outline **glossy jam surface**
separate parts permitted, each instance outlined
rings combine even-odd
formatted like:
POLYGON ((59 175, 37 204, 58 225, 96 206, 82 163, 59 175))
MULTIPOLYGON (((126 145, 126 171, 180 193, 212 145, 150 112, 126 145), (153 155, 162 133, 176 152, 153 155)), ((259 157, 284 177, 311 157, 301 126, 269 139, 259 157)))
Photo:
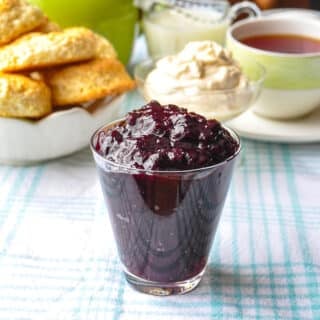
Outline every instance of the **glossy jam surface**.
POLYGON ((117 246, 120 259, 126 272, 147 281, 169 284, 191 279, 197 276, 205 269, 211 247, 229 186, 239 144, 215 121, 207 121, 201 117, 174 106, 161 107, 158 103, 153 102, 143 108, 128 115, 125 121, 112 128, 97 133, 94 140, 94 146, 99 154, 113 161, 103 161, 95 154, 100 181, 117 246), (148 168, 165 169, 166 171, 145 171, 121 169, 116 162, 135 168, 148 168), (168 171, 174 169, 185 169, 196 168, 202 166, 207 167, 193 171, 168 171), (208 167, 209 164, 223 161, 220 165, 208 167))
POLYGON ((131 111, 124 120, 108 130, 100 132, 95 143, 95 149, 105 158, 115 163, 124 165, 134 168, 152 170, 187 170, 210 166, 223 161, 232 155, 238 147, 238 143, 230 135, 221 125, 217 120, 207 120, 203 117, 194 113, 188 113, 186 109, 180 108, 174 105, 161 106, 157 101, 152 101, 148 104, 139 110, 131 111))

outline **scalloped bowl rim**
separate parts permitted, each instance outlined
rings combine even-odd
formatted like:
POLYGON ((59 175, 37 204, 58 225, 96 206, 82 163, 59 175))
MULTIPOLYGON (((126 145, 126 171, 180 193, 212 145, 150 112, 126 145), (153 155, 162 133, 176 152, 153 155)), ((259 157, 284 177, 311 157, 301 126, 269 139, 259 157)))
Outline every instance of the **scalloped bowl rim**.
POLYGON ((110 98, 102 100, 93 112, 89 112, 84 108, 76 106, 66 110, 57 111, 37 121, 11 118, 0 118, 0 163, 8 165, 27 165, 68 155, 84 148, 89 145, 91 135, 96 129, 105 123, 118 118, 124 114, 122 108, 124 95, 121 95, 110 101, 110 98))

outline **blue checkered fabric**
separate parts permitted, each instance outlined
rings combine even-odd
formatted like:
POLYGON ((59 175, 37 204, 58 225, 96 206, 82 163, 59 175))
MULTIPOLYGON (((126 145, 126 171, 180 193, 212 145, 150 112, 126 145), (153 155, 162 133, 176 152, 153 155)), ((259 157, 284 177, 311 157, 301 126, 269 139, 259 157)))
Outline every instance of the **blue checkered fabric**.
MULTIPOLYGON (((128 286, 122 274, 113 237, 91 154, 88 149, 68 157, 30 167, 0 166, 0 320, 48 320, 151 319, 155 320, 178 319, 320 319, 320 203, 319 199, 320 177, 320 144, 300 145, 275 144, 243 140, 242 158, 235 171, 234 177, 211 253, 209 265, 200 286, 194 291, 186 295, 161 298, 138 293, 128 286)), ((127 97, 126 106, 130 108, 141 103, 137 94, 133 93, 127 97)))

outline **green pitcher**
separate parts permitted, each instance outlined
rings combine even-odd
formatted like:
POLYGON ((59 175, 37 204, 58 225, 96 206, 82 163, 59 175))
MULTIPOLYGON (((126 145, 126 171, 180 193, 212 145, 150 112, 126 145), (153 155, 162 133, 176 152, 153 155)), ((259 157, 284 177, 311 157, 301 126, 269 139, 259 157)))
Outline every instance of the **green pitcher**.
POLYGON ((138 15, 138 11, 133 5, 133 0, 76 0, 28 0, 32 3, 40 7, 51 19, 59 24, 63 27, 74 26, 85 26, 92 29, 98 33, 104 36, 111 41, 118 53, 120 60, 125 64, 129 62, 135 35, 135 27, 138 15))

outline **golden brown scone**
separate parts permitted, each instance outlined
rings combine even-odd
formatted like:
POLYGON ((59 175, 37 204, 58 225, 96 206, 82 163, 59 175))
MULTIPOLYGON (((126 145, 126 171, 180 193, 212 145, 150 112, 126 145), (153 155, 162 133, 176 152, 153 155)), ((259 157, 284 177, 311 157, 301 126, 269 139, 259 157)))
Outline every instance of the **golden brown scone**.
POLYGON ((59 68, 45 73, 45 80, 52 92, 52 100, 53 106, 61 106, 79 104, 111 95, 116 95, 132 89, 135 87, 135 83, 126 72, 124 66, 118 61, 114 59, 97 59, 84 63, 76 64, 69 66, 59 68))
POLYGON ((96 36, 91 30, 81 27, 75 27, 56 32, 51 32, 46 34, 33 32, 28 34, 5 46, 0 48, 0 71, 15 71, 32 70, 40 68, 87 60, 95 57, 96 53, 96 36))
POLYGON ((110 42, 104 37, 97 34, 96 35, 96 58, 117 58, 117 54, 114 48, 110 42))
POLYGON ((16 39, 21 35, 30 31, 45 22, 45 17, 39 8, 36 7, 23 0, 0 0, 0 45, 8 43, 16 39))
POLYGON ((52 109, 51 102, 51 96, 49 88, 41 81, 36 81, 22 75, 10 74, 0 74, 0 116, 4 117, 33 118, 39 118, 50 113, 52 109))

